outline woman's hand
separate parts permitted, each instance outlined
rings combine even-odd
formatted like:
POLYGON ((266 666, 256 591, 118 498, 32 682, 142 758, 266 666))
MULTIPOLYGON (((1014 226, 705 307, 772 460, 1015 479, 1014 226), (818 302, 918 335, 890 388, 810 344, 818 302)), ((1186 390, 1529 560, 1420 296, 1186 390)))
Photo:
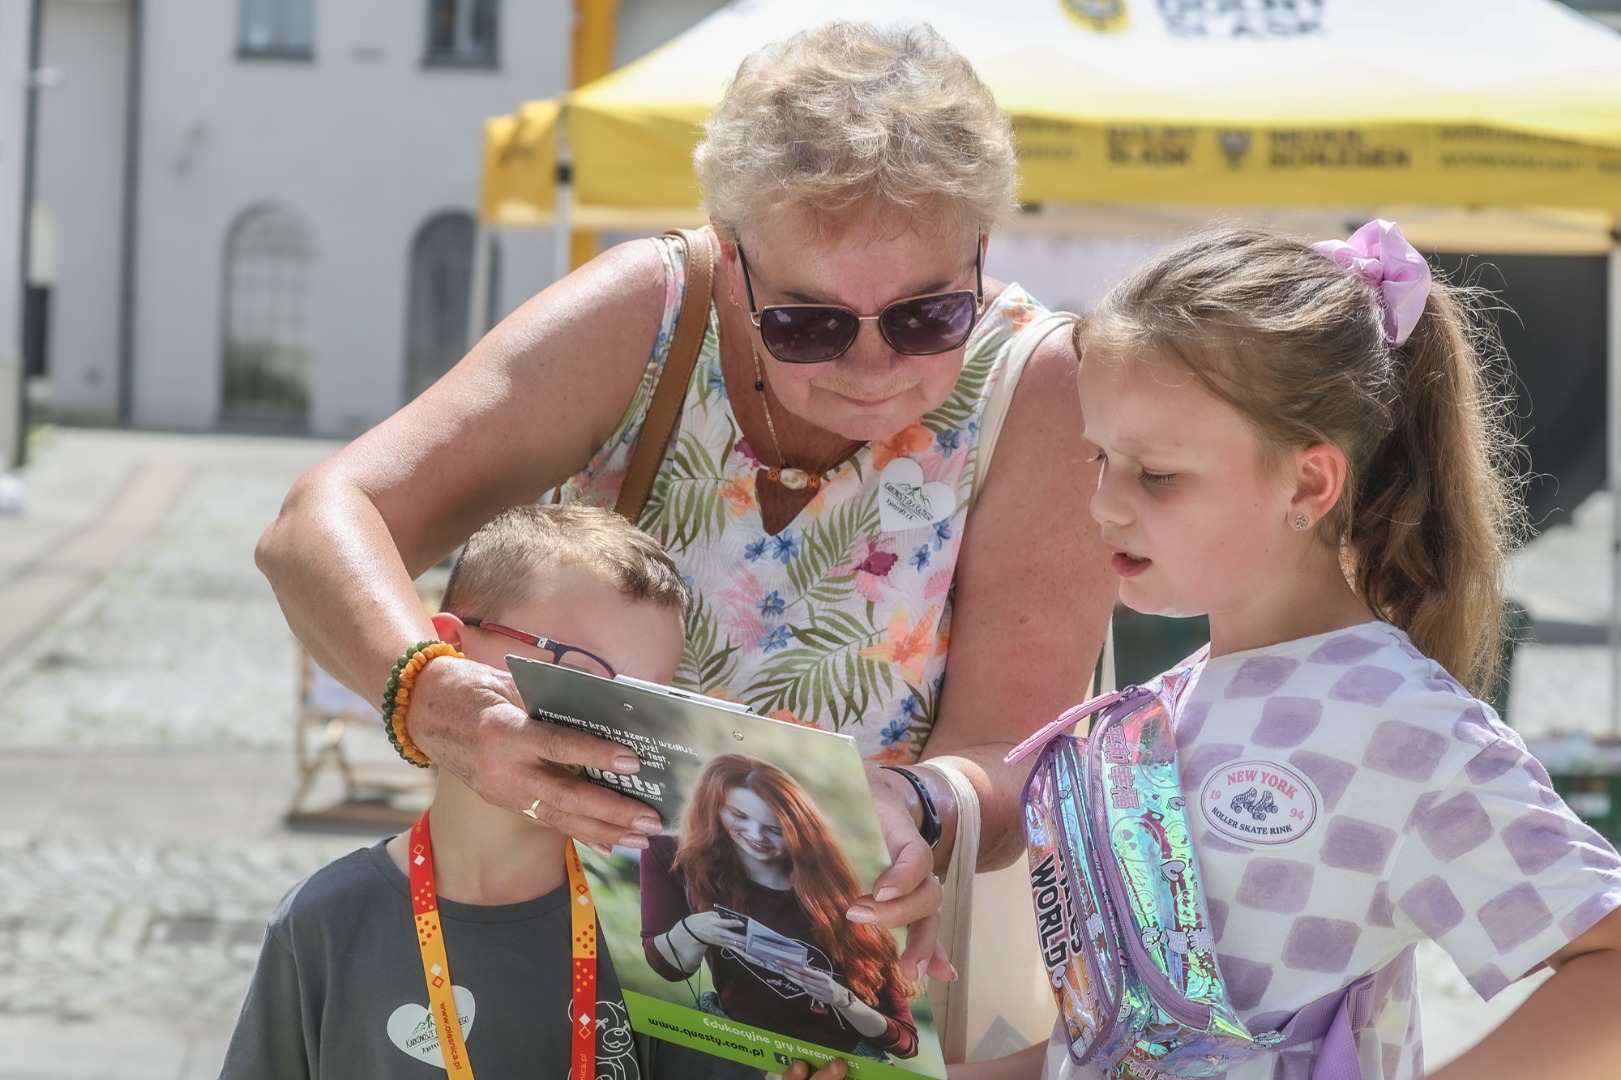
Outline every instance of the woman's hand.
POLYGON ((623 774, 637 772, 641 764, 630 748, 557 724, 532 721, 525 713, 510 675, 471 661, 441 656, 422 669, 414 686, 406 719, 410 737, 438 764, 456 776, 488 803, 532 816, 538 822, 605 852, 611 844, 646 849, 648 836, 661 831, 660 819, 645 803, 600 788, 562 767, 580 765, 623 774))
MULTIPOLYGON (((830 973, 808 965, 784 964, 774 969, 805 989, 813 999, 827 1004, 834 1009, 858 1032, 868 1039, 875 1039, 885 1034, 890 1026, 889 1020, 852 991, 835 980, 830 973)), ((843 1072, 828 1072, 831 1066, 842 1063, 834 1062, 815 1073, 815 1077, 843 1076, 843 1072)))
POLYGON ((853 992, 836 981, 831 973, 809 965, 785 963, 776 969, 783 975, 801 987, 816 1000, 840 1008, 848 1008, 857 1000, 853 992))
POLYGON ((919 834, 908 803, 917 797, 907 780, 885 769, 867 770, 881 826, 892 863, 874 882, 874 892, 856 900, 847 911, 847 918, 858 923, 875 923, 886 928, 907 927, 906 945, 898 961, 907 980, 954 981, 958 974, 938 941, 939 911, 943 895, 939 879, 933 874, 934 852, 919 834))
POLYGON ((785 963, 772 968, 800 986, 815 1000, 826 1004, 839 1012, 847 1023, 868 1039, 875 1039, 885 1034, 890 1025, 889 1019, 847 987, 835 980, 831 973, 808 965, 785 963))
POLYGON ((678 933, 683 929, 699 941, 706 945, 743 951, 746 944, 746 921, 711 910, 695 913, 685 917, 671 930, 672 934, 678 933))
POLYGON ((742 953, 746 943, 744 920, 716 911, 704 911, 690 914, 679 920, 661 935, 652 940, 662 958, 684 974, 690 975, 702 965, 708 947, 730 948, 742 953))

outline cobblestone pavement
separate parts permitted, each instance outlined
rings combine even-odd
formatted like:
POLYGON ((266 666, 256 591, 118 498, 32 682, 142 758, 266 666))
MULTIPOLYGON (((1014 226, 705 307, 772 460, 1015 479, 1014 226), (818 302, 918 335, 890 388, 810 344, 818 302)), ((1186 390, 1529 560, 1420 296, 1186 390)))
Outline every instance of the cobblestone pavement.
POLYGON ((292 880, 325 860, 325 851, 268 842, 237 847, 90 837, 51 839, 12 834, 0 838, 0 955, 0 1013, 65 1021, 91 1021, 109 1014, 132 1011, 153 1019, 187 1014, 200 1021, 233 1017, 243 994, 242 974, 256 957, 268 908, 292 880))
MULTIPOLYGON (((76 594, 69 587, 38 633, 15 643, 0 670, 0 986, 0 1077, 213 1076, 254 963, 267 914, 295 879, 382 831, 341 834, 289 831, 281 820, 294 787, 293 740, 297 702, 296 649, 270 591, 252 563, 252 545, 297 474, 335 449, 335 444, 300 440, 196 438, 62 430, 41 447, 24 476, 29 504, 25 518, 0 518, 0 588, 42 571, 60 581, 73 577, 59 554, 104 529, 121 493, 139 487, 154 504, 138 537, 116 522, 123 557, 76 594)), ((380 755, 370 732, 356 731, 344 743, 378 769, 407 768, 380 755)), ((338 798, 336 784, 324 783, 314 802, 338 798)))
MULTIPOLYGON (((252 545, 297 474, 336 448, 325 442, 61 430, 43 441, 24 477, 29 502, 24 518, 0 518, 0 622, 15 622, 22 586, 50 579, 38 627, 0 656, 0 970, 0 1078, 212 1078, 253 965, 265 917, 290 883, 317 866, 384 833, 384 826, 345 834, 289 830, 282 819, 294 786, 293 747, 297 654, 273 597, 252 563, 252 545), (116 510, 132 526, 97 547, 97 523, 116 510)), ((1570 727, 1608 729, 1608 651, 1596 645, 1527 645, 1516 659, 1510 716, 1529 735, 1570 727)), ((1570 525, 1538 541, 1519 562, 1514 579, 1538 614, 1599 619, 1608 603, 1607 500, 1597 496, 1570 525)), ((1530 989, 1516 986, 1490 1006, 1481 1005, 1438 949, 1425 951, 1425 1018, 1432 1063, 1447 1059, 1476 1039, 1530 989)), ((343 740, 365 767, 395 778, 411 770, 389 757, 382 737, 357 729, 343 740)), ((336 796, 329 782, 314 801, 336 796)))
MULTIPOLYGON (((288 722, 295 704, 294 646, 269 588, 252 563, 252 546, 302 465, 331 450, 329 444, 294 443, 296 450, 271 447, 258 458, 205 461, 165 458, 157 462, 172 471, 186 470, 187 482, 172 508, 120 564, 31 642, 25 642, 1 672, 9 676, 8 700, 0 708, 0 746, 148 747, 157 745, 288 746, 288 722)), ((48 450, 40 467, 51 464, 48 450)))

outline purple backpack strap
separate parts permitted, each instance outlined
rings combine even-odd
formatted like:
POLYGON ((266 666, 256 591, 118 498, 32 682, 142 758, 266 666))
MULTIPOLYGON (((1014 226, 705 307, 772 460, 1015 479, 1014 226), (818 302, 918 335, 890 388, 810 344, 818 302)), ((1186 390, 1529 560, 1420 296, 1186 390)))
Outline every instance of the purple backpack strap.
MULTIPOLYGON (((1057 718, 1039 729, 1016 746, 1004 758, 1004 764, 1016 764, 1038 750, 1055 736, 1067 730, 1086 717, 1111 706, 1131 695, 1149 693, 1138 686, 1129 686, 1124 688, 1103 693, 1068 709, 1057 718)), ((1171 689, 1170 697, 1175 701, 1185 687, 1189 669, 1206 658, 1210 647, 1207 642, 1165 675, 1180 678, 1171 689)))
POLYGON ((1325 995, 1301 1008, 1279 1032, 1284 1038, 1273 1047, 1279 1050, 1320 1041, 1321 1045, 1311 1072, 1311 1080, 1363 1080, 1355 1034, 1370 1023, 1379 995, 1388 988, 1399 966, 1393 962, 1381 969, 1357 979, 1342 990, 1325 995))
POLYGON ((1038 750, 1054 737, 1066 731, 1087 716, 1110 706, 1125 698, 1138 688, 1133 687, 1122 690, 1111 691, 1069 708, 1057 718, 1035 732, 1008 752, 1004 759, 1004 764, 1016 764, 1038 750))

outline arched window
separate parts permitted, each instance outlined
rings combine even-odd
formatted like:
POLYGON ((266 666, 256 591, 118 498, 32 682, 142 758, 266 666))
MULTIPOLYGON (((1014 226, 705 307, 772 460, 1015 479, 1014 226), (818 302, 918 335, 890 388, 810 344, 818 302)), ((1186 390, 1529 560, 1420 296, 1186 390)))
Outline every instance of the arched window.
POLYGON ((315 250, 311 233, 300 216, 282 207, 268 204, 250 208, 237 218, 228 235, 225 255, 222 426, 283 431, 303 430, 306 426, 314 336, 313 315, 313 277, 315 250))
MULTIPOLYGON (((412 245, 407 318, 407 397, 415 397, 451 368, 467 351, 475 234, 474 218, 465 212, 446 212, 430 218, 418 231, 412 245)), ((499 260, 493 237, 490 242, 490 272, 483 326, 491 325, 498 286, 499 260)))

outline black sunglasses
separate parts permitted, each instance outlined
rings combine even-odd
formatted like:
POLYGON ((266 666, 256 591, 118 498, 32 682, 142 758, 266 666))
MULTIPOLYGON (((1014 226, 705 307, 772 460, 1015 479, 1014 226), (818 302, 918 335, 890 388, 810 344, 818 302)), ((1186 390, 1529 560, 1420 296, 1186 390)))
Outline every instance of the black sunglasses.
POLYGON ((475 617, 459 616, 463 624, 505 636, 550 653, 554 665, 570 667, 609 679, 616 679, 616 673, 605 660, 581 648, 475 617))
POLYGON ((896 352, 907 355, 930 355, 951 351, 963 345, 977 321, 983 298, 982 245, 975 243, 976 289, 928 294, 900 299, 888 304, 877 315, 861 315, 846 306, 827 304, 787 304, 757 308, 746 257, 740 244, 738 250, 752 321, 768 351, 781 362, 802 364, 826 362, 842 356, 855 343, 862 321, 875 321, 884 339, 896 352))

